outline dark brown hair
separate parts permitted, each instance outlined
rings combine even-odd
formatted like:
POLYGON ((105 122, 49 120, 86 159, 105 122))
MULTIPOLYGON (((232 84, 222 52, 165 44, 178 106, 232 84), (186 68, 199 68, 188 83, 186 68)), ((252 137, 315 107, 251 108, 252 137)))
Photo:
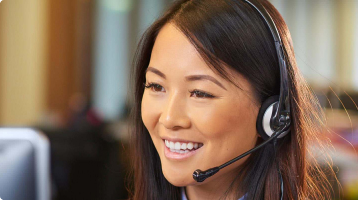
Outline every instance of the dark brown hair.
MULTIPOLYGON (((155 200, 180 199, 180 188, 171 185, 163 176, 159 157, 150 136, 141 119, 141 102, 144 90, 145 72, 150 60, 152 48, 159 31, 167 23, 172 23, 182 31, 196 48, 209 67, 215 72, 233 82, 225 72, 225 67, 229 66, 247 78, 255 90, 257 101, 261 103, 270 96, 278 95, 280 82, 278 61, 273 40, 269 30, 260 16, 254 9, 242 0, 178 0, 146 31, 140 42, 134 59, 133 76, 134 105, 131 114, 131 137, 134 180, 132 190, 132 198, 136 200, 155 200)), ((321 143, 317 136, 324 128, 322 121, 323 115, 318 101, 302 77, 297 67, 291 38, 288 28, 278 11, 268 2, 264 0, 261 2, 275 22, 282 39, 288 65, 291 110, 292 116, 291 132, 278 142, 275 153, 273 145, 268 145, 252 154, 240 169, 240 175, 236 179, 241 181, 238 187, 233 185, 227 190, 246 195, 247 199, 253 199, 278 200, 280 195, 280 182, 278 166, 282 174, 284 189, 283 199, 329 199, 330 187, 329 182, 317 163, 308 161, 308 142, 321 143)), ((261 138, 256 143, 262 143, 261 138)))

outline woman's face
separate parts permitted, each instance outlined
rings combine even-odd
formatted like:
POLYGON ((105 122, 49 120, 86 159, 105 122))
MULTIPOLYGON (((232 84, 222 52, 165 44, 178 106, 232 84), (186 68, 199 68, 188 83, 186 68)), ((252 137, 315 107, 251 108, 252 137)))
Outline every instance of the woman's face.
MULTIPOLYGON (((246 79, 239 74, 227 69, 241 89, 212 71, 183 33, 172 24, 167 24, 161 29, 153 47, 150 62, 146 74, 146 87, 142 101, 142 118, 145 126, 148 130, 161 160, 162 170, 166 179, 175 186, 186 186, 198 184, 193 180, 192 175, 196 169, 205 170, 222 164, 230 160, 255 146, 257 138, 256 121, 259 107, 255 104, 251 86, 246 79)), ((246 159, 242 159, 221 171, 201 184, 207 183, 225 177, 233 177, 235 170, 246 159)))

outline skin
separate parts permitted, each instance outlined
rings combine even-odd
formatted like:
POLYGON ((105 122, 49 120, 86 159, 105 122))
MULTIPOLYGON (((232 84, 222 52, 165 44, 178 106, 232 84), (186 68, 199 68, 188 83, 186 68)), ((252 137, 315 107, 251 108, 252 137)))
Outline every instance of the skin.
POLYGON ((244 77, 227 67, 227 71, 234 79, 239 88, 210 69, 195 48, 181 31, 170 22, 161 29, 153 47, 149 67, 146 74, 146 86, 153 82, 158 85, 145 89, 142 100, 142 119, 149 132, 161 160, 163 174, 170 183, 179 187, 186 187, 186 192, 189 200, 210 199, 218 199, 222 196, 237 174, 237 169, 248 157, 244 158, 220 171, 200 184, 193 180, 192 173, 197 169, 205 170, 222 164, 247 151, 255 146, 258 136, 256 129, 256 119, 260 107, 255 102, 252 87, 244 77), (192 156, 181 160, 168 159, 164 154, 165 146, 162 138, 187 141, 199 142, 204 145, 192 156), (193 75, 208 75, 217 81, 213 81, 205 79, 190 81, 186 77, 193 75), (215 96, 213 99, 202 93, 191 93, 195 89, 215 96))

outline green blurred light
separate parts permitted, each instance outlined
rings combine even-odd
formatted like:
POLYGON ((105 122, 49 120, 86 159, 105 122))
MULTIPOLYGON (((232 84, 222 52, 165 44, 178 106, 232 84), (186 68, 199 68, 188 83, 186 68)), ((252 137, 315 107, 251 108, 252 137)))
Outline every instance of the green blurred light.
POLYGON ((109 10, 115 11, 118 12, 128 12, 132 9, 133 5, 133 0, 103 0, 104 6, 109 10))

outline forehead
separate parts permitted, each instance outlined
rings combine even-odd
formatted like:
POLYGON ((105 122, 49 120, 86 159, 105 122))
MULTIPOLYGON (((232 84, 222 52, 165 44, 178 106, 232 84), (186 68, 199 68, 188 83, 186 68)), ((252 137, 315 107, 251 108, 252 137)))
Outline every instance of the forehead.
POLYGON ((207 65, 195 48, 188 39, 176 26, 171 23, 168 23, 161 29, 157 37, 153 48, 150 62, 150 66, 153 66, 162 70, 177 70, 175 71, 181 70, 193 72, 198 71, 209 73, 213 73, 211 69, 207 65))
POLYGON ((251 85, 249 83, 242 75, 229 67, 225 67, 226 71, 235 84, 232 83, 215 72, 208 66, 194 46, 189 40, 184 33, 182 33, 173 23, 168 23, 159 32, 152 50, 149 66, 153 67, 159 70, 169 77, 171 76, 175 77, 199 74, 203 74, 212 76, 219 80, 225 87, 238 89, 238 87, 247 92, 252 93, 251 85))

